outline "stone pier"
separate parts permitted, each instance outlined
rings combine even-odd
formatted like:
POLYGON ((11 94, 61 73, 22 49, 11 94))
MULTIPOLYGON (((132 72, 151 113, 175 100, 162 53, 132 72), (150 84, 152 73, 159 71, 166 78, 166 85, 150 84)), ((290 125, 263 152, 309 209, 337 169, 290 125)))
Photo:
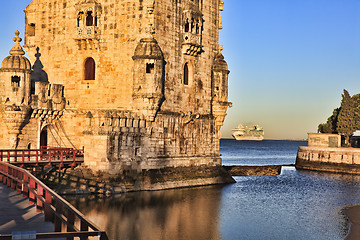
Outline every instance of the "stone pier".
POLYGON ((296 164, 296 168, 300 169, 322 171, 332 172, 339 173, 343 173, 360 174, 360 149, 356 148, 341 148, 319 147, 313 147, 299 147, 297 155, 296 164))

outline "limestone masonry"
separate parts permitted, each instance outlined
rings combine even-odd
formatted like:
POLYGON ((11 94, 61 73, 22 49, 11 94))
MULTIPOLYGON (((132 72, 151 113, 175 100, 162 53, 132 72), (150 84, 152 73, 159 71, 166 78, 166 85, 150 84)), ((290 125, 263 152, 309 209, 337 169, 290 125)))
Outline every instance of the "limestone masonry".
POLYGON ((31 59, 24 57, 25 52, 20 45, 19 31, 14 38, 15 44, 8 57, 3 60, 0 70, 0 149, 12 148, 23 149, 44 146, 72 147, 85 150, 85 164, 92 169, 118 174, 128 170, 142 170, 179 167, 220 166, 219 144, 220 132, 228 106, 228 68, 219 44, 219 32, 224 1, 215 0, 33 0, 25 10, 25 30, 24 47, 31 59))

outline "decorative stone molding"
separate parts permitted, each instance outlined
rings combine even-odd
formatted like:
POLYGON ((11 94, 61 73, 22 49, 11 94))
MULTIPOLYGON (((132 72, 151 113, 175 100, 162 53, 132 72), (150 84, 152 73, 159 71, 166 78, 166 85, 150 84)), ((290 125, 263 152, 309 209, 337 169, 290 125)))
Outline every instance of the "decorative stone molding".
POLYGON ((30 117, 31 110, 30 108, 26 106, 6 105, 5 104, 4 111, 4 121, 8 130, 8 134, 10 135, 10 140, 9 138, 11 148, 16 149, 18 145, 19 138, 18 138, 21 133, 22 128, 27 124, 30 117))
POLYGON ((202 14, 198 8, 191 5, 183 12, 182 32, 183 38, 182 53, 186 55, 195 56, 199 55, 202 51, 202 43, 203 21, 204 23, 202 14))

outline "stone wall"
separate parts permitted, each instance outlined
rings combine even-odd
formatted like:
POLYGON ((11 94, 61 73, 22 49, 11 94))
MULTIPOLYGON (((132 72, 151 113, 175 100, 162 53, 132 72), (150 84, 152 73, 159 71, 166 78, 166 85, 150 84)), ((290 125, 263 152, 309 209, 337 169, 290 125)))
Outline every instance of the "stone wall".
POLYGON ((308 133, 308 146, 315 147, 341 147, 341 135, 339 134, 335 134, 315 133, 308 133))
POLYGON ((297 155, 296 163, 296 167, 300 169, 335 172, 342 173, 351 173, 360 174, 360 149, 350 148, 332 148, 310 147, 299 147, 297 155))

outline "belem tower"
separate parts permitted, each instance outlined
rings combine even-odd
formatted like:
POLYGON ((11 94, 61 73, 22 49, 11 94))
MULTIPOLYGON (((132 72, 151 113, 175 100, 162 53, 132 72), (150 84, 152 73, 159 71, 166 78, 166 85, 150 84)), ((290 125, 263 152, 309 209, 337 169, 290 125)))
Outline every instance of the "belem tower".
POLYGON ((84 164, 91 169, 112 174, 119 174, 129 170, 140 171, 152 169, 187 167, 217 167, 222 165, 219 150, 220 130, 228 108, 231 104, 228 100, 228 67, 221 52, 222 47, 219 43, 219 32, 224 2, 219 0, 34 0, 25 8, 25 23, 24 46, 17 30, 13 39, 15 43, 8 56, 2 62, 0 70, 0 149, 25 149, 43 146, 70 147, 84 150, 84 164), (24 56, 26 50, 30 60, 24 56))

